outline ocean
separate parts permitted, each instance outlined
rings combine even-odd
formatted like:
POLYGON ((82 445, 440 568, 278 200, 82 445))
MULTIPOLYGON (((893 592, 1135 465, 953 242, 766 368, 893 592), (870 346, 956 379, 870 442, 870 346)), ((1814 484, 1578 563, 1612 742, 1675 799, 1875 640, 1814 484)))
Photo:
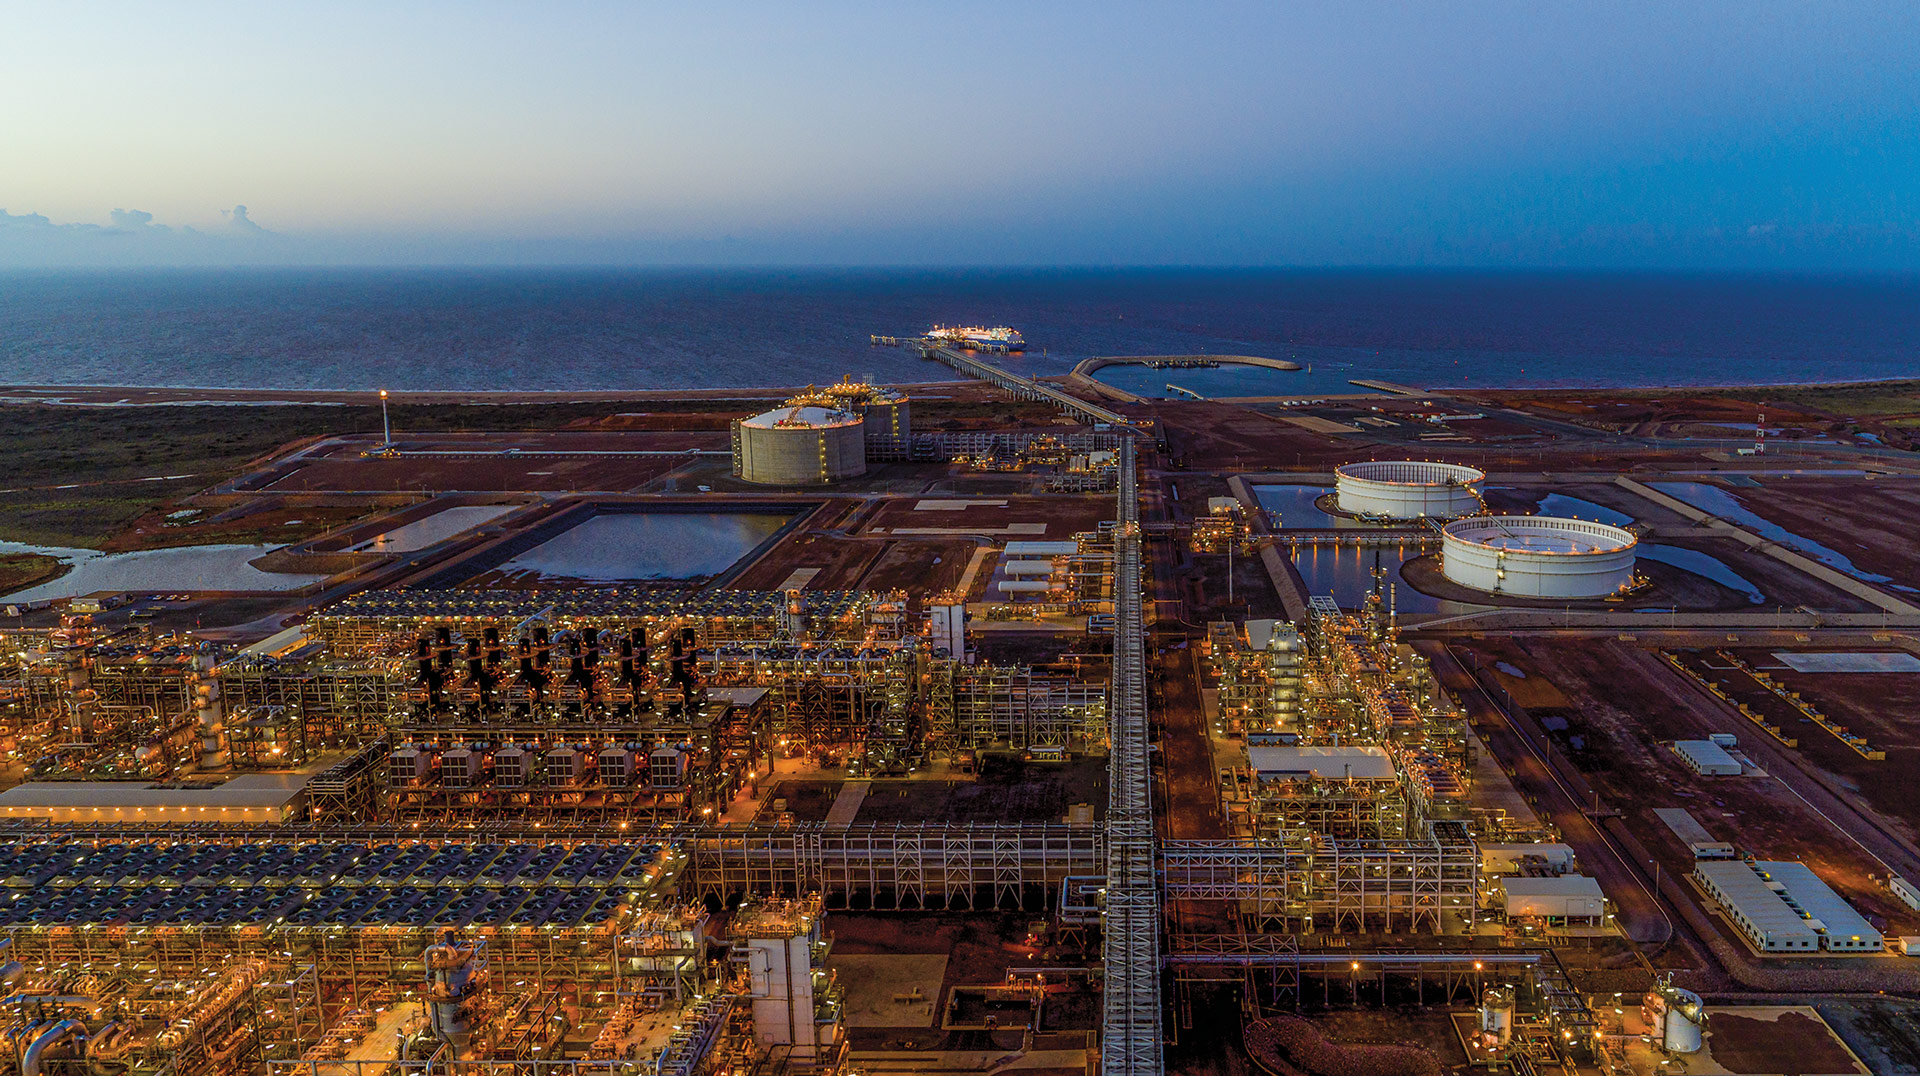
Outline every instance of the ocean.
MULTIPOLYGON (((1358 377, 1428 386, 1618 386, 1835 381, 1920 376, 1920 276, 1863 276, 1371 271, 951 270, 268 269, 0 273, 0 383, 307 389, 537 390, 759 387, 829 382, 849 373, 894 382, 950 380, 953 373, 906 350, 869 346, 869 334, 914 334, 936 323, 1011 324, 1024 332, 1031 351, 1003 361, 1027 373, 1063 373, 1084 356, 1136 354, 1247 354, 1296 360, 1312 372, 1261 375, 1232 385, 1237 391, 1336 392, 1358 377)), ((1134 374, 1151 384, 1201 375, 1176 370, 1134 374)))

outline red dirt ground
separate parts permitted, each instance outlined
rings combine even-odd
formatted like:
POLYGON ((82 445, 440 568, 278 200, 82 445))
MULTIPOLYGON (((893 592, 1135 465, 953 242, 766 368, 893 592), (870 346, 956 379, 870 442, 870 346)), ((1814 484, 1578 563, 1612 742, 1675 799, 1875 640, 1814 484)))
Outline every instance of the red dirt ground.
MULTIPOLYGON (((863 520, 863 535, 891 534, 900 529, 938 528, 977 531, 1001 541, 1030 540, 1064 540, 1078 533, 1095 529, 1099 522, 1113 518, 1114 506, 1111 495, 1059 496, 1016 496, 981 498, 1007 501, 1006 506, 976 505, 958 510, 915 510, 920 498, 904 498, 888 501, 863 520), (1046 533, 998 533, 1013 523, 1045 523, 1046 533)), ((952 495, 934 495, 931 499, 963 499, 952 495)))
POLYGON ((1920 587, 1920 546, 1914 542, 1913 521, 1920 518, 1920 482, 1896 478, 1871 479, 1834 476, 1799 476, 1761 479, 1763 489, 1739 488, 1729 490, 1745 507, 1788 530, 1841 552, 1864 571, 1891 576, 1895 582, 1920 587))

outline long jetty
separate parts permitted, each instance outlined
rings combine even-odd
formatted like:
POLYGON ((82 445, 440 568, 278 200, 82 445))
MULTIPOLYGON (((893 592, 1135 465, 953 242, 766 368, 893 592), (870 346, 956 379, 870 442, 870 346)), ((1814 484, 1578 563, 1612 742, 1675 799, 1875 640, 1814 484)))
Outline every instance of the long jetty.
POLYGON ((1131 421, 1122 415, 1079 398, 1053 386, 1022 376, 926 338, 903 338, 874 336, 871 341, 876 345, 914 346, 924 358, 937 360, 968 376, 989 382, 1018 399, 1046 401, 1085 421, 1124 428, 1131 427, 1131 421))

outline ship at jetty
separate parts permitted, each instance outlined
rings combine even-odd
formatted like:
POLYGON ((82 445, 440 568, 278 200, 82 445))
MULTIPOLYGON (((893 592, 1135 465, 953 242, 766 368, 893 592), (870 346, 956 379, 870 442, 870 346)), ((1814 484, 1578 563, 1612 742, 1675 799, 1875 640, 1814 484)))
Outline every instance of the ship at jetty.
POLYGON ((1026 347, 1024 339, 1016 329, 1003 326, 998 327, 956 326, 951 327, 935 326, 926 335, 928 339, 943 341, 958 347, 987 350, 1023 351, 1026 347))

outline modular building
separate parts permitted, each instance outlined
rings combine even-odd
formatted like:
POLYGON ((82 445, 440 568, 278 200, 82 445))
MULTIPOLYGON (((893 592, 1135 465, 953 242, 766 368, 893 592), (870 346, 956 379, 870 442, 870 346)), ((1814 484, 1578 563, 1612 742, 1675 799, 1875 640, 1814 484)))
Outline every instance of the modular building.
POLYGON ((1696 773, 1709 776, 1737 776, 1743 773, 1743 767, 1719 744, 1706 740, 1679 740, 1672 745, 1674 752, 1696 773))
POLYGON ((1431 517, 1451 519, 1484 511, 1479 487, 1486 477, 1483 471, 1467 466, 1421 461, 1369 461, 1346 464, 1335 470, 1338 509, 1353 515, 1408 519, 1431 517))
POLYGON ((1697 860, 1694 875, 1703 890, 1720 905, 1728 917, 1761 952, 1803 952, 1824 949, 1836 952, 1878 952, 1884 950, 1884 938, 1863 917, 1804 864, 1792 861, 1697 860))
POLYGON ((1637 537, 1626 529, 1589 521, 1545 516, 1476 516, 1448 523, 1442 530, 1442 573, 1449 581, 1477 590, 1520 597, 1559 598, 1601 598, 1624 591, 1633 582, 1637 537))
POLYGON ((1606 916, 1605 899, 1597 880, 1584 875, 1571 874, 1549 877, 1511 877, 1501 879, 1498 883, 1508 918, 1539 918, 1553 925, 1600 925, 1606 916))

